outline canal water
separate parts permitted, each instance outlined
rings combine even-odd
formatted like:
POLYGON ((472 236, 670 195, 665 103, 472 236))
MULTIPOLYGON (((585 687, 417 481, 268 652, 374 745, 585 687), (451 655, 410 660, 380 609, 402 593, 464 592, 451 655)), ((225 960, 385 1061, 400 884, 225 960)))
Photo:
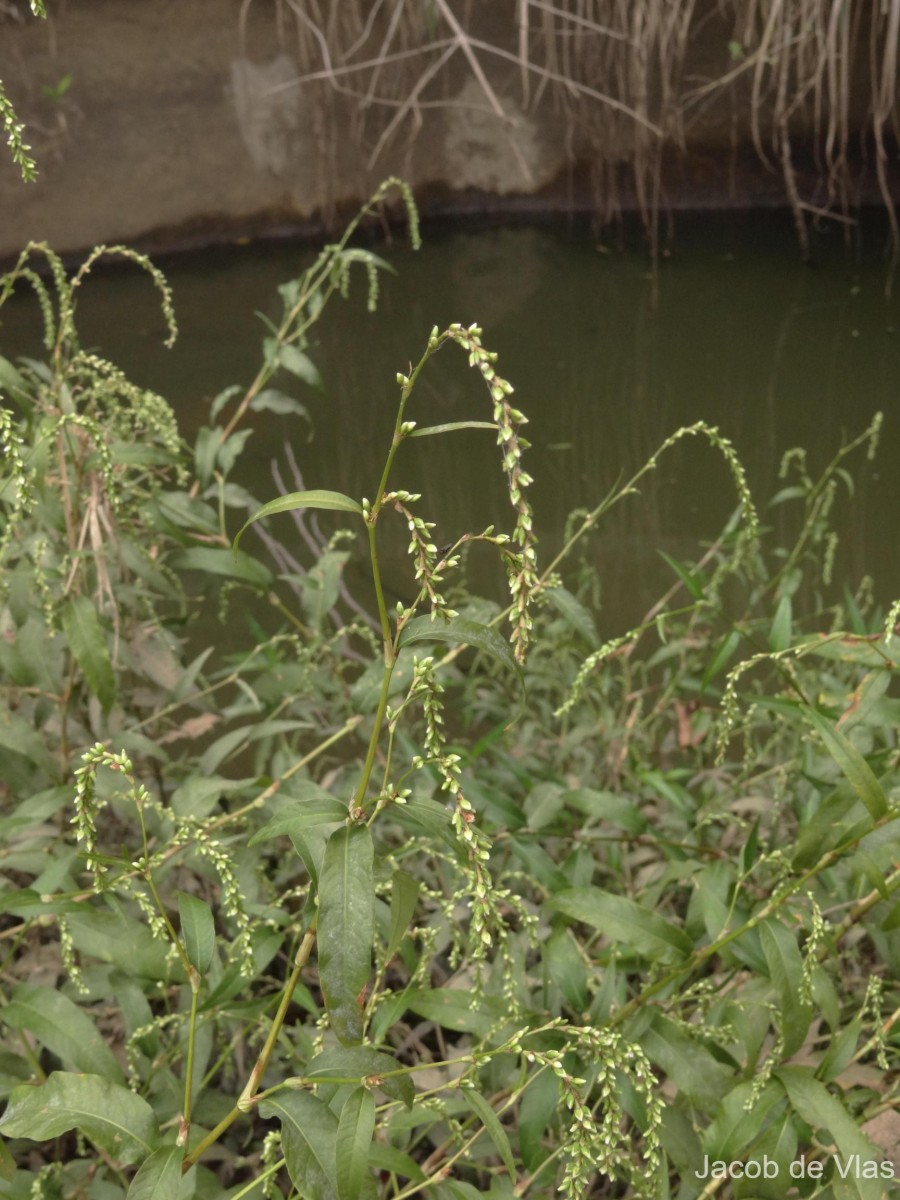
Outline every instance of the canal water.
MULTIPOLYGON (((324 396, 285 376, 279 384, 309 407, 312 429, 296 419, 262 414, 233 477, 263 502, 276 494, 271 469, 290 441, 306 485, 372 496, 390 438, 397 396, 396 375, 418 359, 433 325, 477 322, 530 421, 528 467, 536 480, 531 491, 544 560, 559 547, 569 512, 594 505, 678 428, 703 418, 735 444, 760 507, 779 488, 778 467, 786 449, 804 445, 813 475, 880 410, 886 419, 878 457, 870 464, 860 452, 850 464, 856 494, 840 493, 835 510, 840 540, 834 578, 853 589, 868 572, 883 606, 899 594, 900 438, 900 301, 885 296, 884 236, 872 228, 851 255, 836 224, 814 236, 814 265, 800 263, 790 221, 784 214, 680 219, 672 253, 661 261, 655 285, 641 246, 602 244, 587 226, 480 228, 445 225, 425 229, 425 247, 415 254, 399 239, 375 249, 393 264, 397 275, 383 275, 378 313, 367 314, 363 273, 349 301, 336 300, 316 328, 312 354, 327 386, 324 396)), ((177 257, 161 262, 171 282, 181 331, 176 348, 166 351, 156 299, 147 279, 131 268, 98 274, 85 284, 77 315, 83 341, 113 359, 139 384, 155 389, 173 403, 189 441, 207 417, 209 402, 221 388, 253 379, 265 330, 254 311, 278 316, 276 288, 310 262, 310 249, 286 242, 236 246, 177 257)), ((609 514, 588 548, 603 585, 602 633, 612 635, 634 624, 674 578, 656 551, 697 558, 735 507, 735 491, 720 455, 693 439, 670 451, 634 495, 609 514)), ((393 484, 425 493, 419 511, 437 523, 434 540, 447 543, 466 530, 510 526, 497 448, 490 433, 472 431, 407 443, 398 459, 393 484)), ((421 425, 490 417, 489 398, 460 351, 447 346, 428 368, 407 413, 421 425)), ((36 350, 37 307, 24 295, 0 311, 0 352, 9 357, 36 350)), ((396 594, 409 594, 402 539, 389 550, 389 575, 396 594)), ((484 562, 474 561, 479 587, 493 591, 484 562)), ((762 515, 789 528, 789 511, 762 515)))

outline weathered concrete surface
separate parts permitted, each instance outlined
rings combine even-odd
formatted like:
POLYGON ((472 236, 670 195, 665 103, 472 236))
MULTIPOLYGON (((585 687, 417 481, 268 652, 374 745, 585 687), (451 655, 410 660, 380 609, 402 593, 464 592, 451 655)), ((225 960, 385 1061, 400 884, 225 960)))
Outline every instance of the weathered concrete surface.
MULTIPOLYGON (((381 149, 378 121, 360 122, 349 116, 350 106, 325 85, 297 87, 297 52, 291 29, 280 29, 269 4, 251 4, 244 13, 238 0, 58 0, 47 23, 28 16, 24 0, 0 0, 0 75, 27 128, 40 173, 37 183, 24 185, 8 156, 0 152, 0 260, 13 256, 30 240, 46 240, 61 253, 75 252, 102 241, 172 247, 266 232, 302 230, 365 197, 388 174, 401 174, 434 210, 542 209, 590 206, 589 171, 570 168, 562 116, 550 105, 523 112, 515 67, 498 65, 490 79, 507 118, 494 114, 464 60, 443 74, 443 102, 421 112, 422 125, 413 140, 410 123, 381 149), (72 84, 58 100, 46 93, 70 73, 72 84)), ((727 146, 733 130, 721 107, 713 104, 693 131, 691 154, 670 164, 666 202, 677 208, 784 203, 781 176, 765 171, 751 155, 739 155, 735 172, 727 146)), ((626 172, 622 203, 630 202, 626 172)), ((489 10, 496 24, 501 9, 489 10)))

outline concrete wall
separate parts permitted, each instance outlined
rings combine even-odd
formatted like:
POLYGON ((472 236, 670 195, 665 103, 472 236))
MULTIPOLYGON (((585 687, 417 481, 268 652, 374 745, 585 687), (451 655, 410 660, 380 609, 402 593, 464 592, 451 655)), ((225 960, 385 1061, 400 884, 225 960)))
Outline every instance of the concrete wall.
MULTIPOLYGON (((366 196, 385 175, 400 174, 414 184, 428 209, 580 208, 591 204, 591 160, 573 166, 564 113, 551 103, 525 108, 516 65, 498 58, 486 67, 503 116, 498 115, 460 53, 436 79, 438 98, 434 106, 406 114, 394 135, 376 155, 382 133, 397 110, 361 111, 326 83, 296 86, 301 57, 293 21, 267 1, 244 6, 237 0, 57 0, 46 23, 30 17, 24 0, 0 0, 0 76, 27 129, 40 172, 37 184, 24 185, 8 156, 0 153, 0 259, 12 257, 30 240, 47 240, 59 252, 74 252, 102 241, 169 247, 275 231, 299 231, 366 196), (72 83, 59 99, 49 94, 67 74, 72 83)), ((747 128, 737 129, 737 158, 727 148, 735 131, 728 103, 709 104, 690 131, 689 154, 667 153, 667 202, 676 208, 779 203, 785 199, 780 174, 767 170, 747 151, 747 128)), ((514 5, 504 0, 474 6, 495 39, 507 31, 514 46, 514 5)), ((711 56, 710 70, 727 69, 724 27, 715 29, 697 57, 711 56)), ((625 207, 636 202, 628 171, 622 169, 616 202, 625 207)))

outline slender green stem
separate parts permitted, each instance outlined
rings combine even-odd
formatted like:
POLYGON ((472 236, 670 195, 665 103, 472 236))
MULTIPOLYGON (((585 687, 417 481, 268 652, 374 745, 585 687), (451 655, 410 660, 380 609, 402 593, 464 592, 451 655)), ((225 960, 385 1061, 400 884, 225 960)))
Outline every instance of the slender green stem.
POLYGON ((191 978, 192 967, 181 941, 162 903, 151 874, 149 870, 141 873, 149 889, 158 910, 187 977, 191 978))
POLYGON ((257 1089, 265 1071, 285 1019, 297 985, 315 944, 316 920, 314 916, 303 937, 295 957, 293 968, 283 990, 280 1003, 262 1050, 251 1072, 248 1082, 235 1105, 209 1134, 204 1137, 184 1158, 182 1166, 183 1173, 196 1163, 205 1151, 218 1140, 234 1121, 253 1106, 257 1089))
MULTIPOLYGON (((318 320, 328 301, 340 285, 335 266, 361 222, 384 197, 396 181, 392 180, 385 182, 348 225, 339 242, 326 248, 303 277, 303 286, 292 308, 286 313, 276 334, 276 342, 281 346, 302 340, 309 328, 318 320), (317 292, 321 292, 319 302, 310 310, 310 305, 317 292), (305 318, 301 320, 305 310, 309 310, 305 318)), ((256 376, 220 436, 220 443, 224 443, 245 415, 250 404, 277 370, 277 355, 273 360, 265 362, 259 369, 256 376)))
POLYGON ((191 1007, 188 1032, 188 1043, 185 1069, 183 1115, 183 1124, 186 1136, 190 1129, 193 1085, 195 1050, 195 1038, 197 1014, 200 985, 200 978, 196 970, 192 966, 190 974, 191 994, 191 1007))
POLYGON ((393 669, 394 651, 389 619, 387 611, 377 553, 376 530, 375 525, 376 513, 373 508, 367 529, 373 582, 375 590, 379 621, 382 637, 385 668, 388 672, 393 669))
POLYGON ((270 1166, 242 1189, 231 1196, 231 1200, 241 1200, 252 1192, 257 1187, 286 1166, 286 1160, 283 1158, 270 1166))
POLYGON ((406 435, 403 428, 404 411, 419 374, 431 356, 447 338, 442 336, 431 341, 410 375, 403 380, 392 440, 375 496, 366 517, 372 575, 384 648, 385 667, 379 700, 360 781, 354 796, 354 807, 362 808, 373 769, 388 702, 392 674, 397 654, 396 638, 392 634, 384 596, 377 550, 376 523, 383 504, 395 456, 406 435))

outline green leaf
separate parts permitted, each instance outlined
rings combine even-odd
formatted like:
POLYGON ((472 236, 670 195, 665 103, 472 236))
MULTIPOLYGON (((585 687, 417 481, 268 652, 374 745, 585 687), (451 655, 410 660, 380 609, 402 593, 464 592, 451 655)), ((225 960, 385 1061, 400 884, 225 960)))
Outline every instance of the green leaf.
POLYGON ((883 790, 872 770, 855 746, 824 717, 814 709, 800 707, 804 716, 820 735, 828 751, 874 820, 880 819, 887 810, 887 801, 883 790))
POLYGON ((420 882, 404 871, 396 870, 392 877, 390 912, 390 929, 386 951, 386 961, 390 961, 398 950, 416 909, 420 887, 420 882))
POLYGON ((202 976, 207 972, 212 961, 215 948, 215 927, 213 915, 208 904, 202 900, 184 892, 177 892, 182 937, 186 954, 191 964, 202 976))
POLYGON ((405 436, 412 438, 430 436, 467 429, 484 429, 496 432, 497 426, 492 422, 472 420, 452 422, 433 426, 415 429, 405 436))
POLYGON ((507 1009, 496 997, 478 996, 469 990, 453 988, 411 990, 405 994, 407 1007, 417 1014, 449 1030, 470 1032, 484 1037, 501 1020, 507 1009))
POLYGON ((615 895, 594 887, 568 889, 556 894, 548 902, 549 906, 570 918, 598 929, 611 939, 633 947, 636 952, 654 961, 672 961, 689 955, 693 947, 691 940, 683 930, 671 924, 658 914, 625 897, 615 895))
POLYGON ((194 457, 196 474, 201 486, 205 488, 211 480, 222 432, 220 427, 203 426, 198 431, 195 446, 194 457))
POLYGON ((583 787, 579 787, 566 792, 564 798, 567 806, 573 806, 592 820, 602 820, 618 827, 630 833, 643 833, 647 828, 647 819, 634 803, 615 793, 583 787))
POLYGON ((702 576, 692 571, 658 548, 657 552, 675 573, 681 581, 691 596, 701 602, 704 598, 703 585, 705 581, 702 576))
POLYGON ((530 1081, 521 1101, 519 1112, 519 1148, 524 1165, 529 1172, 534 1172, 549 1152, 542 1145, 544 1134, 557 1109, 559 1101, 559 1081, 551 1071, 545 1069, 530 1081))
POLYGON ((690 1036, 683 1028, 657 1012, 653 1015, 651 1026, 640 1034, 640 1043, 650 1060, 661 1068, 680 1092, 702 1111, 714 1113, 721 1098, 733 1083, 734 1077, 731 1068, 718 1061, 697 1037, 690 1036))
POLYGON ((734 630, 721 640, 712 658, 706 667, 701 684, 701 691, 705 690, 710 681, 718 674, 731 658, 740 643, 742 636, 738 631, 734 630))
POLYGON ((126 1200, 178 1200, 182 1176, 181 1167, 185 1148, 175 1145, 168 1145, 155 1150, 143 1163, 131 1183, 128 1190, 126 1200))
POLYGON ((25 379, 15 366, 6 357, 0 356, 0 387, 12 397, 20 407, 27 410, 31 405, 32 401, 25 379))
POLYGON ((255 522, 269 516, 304 508, 313 508, 349 512, 362 516, 363 509, 359 503, 344 494, 328 490, 310 490, 291 493, 281 496, 265 505, 245 523, 234 539, 232 548, 236 554, 239 541, 246 529, 255 522))
POLYGON ((73 596, 63 608, 61 616, 63 628, 73 655, 84 676, 89 688, 99 699, 104 712, 108 712, 116 698, 116 682, 105 636, 94 605, 84 596, 73 596))
POLYGON ((213 547, 193 547, 176 551, 169 560, 173 567, 179 570, 193 570, 215 575, 238 579, 260 588, 271 587, 274 577, 265 565, 243 552, 233 553, 226 549, 213 547))
POLYGON ((90 1017, 63 993, 46 986, 23 984, 13 990, 9 1003, 0 1010, 0 1019, 15 1030, 26 1030, 35 1036, 39 1042, 64 1062, 77 1070, 104 1076, 116 1082, 124 1082, 122 1071, 114 1054, 105 1043, 90 1017))
POLYGON ((310 826, 305 829, 295 828, 288 833, 294 849, 306 868, 314 891, 318 891, 319 884, 327 841, 327 835, 320 826, 310 826))
POLYGON ((373 845, 370 831, 364 824, 337 829, 329 839, 326 847, 319 889, 319 910, 317 936, 320 981, 333 1029, 343 1045, 358 1043, 363 1037, 362 996, 371 972, 371 957, 374 934, 374 910, 373 845))
POLYGON ((205 502, 184 492, 165 492, 155 499, 155 507, 159 515, 167 522, 179 528, 183 528, 193 531, 201 530, 208 533, 218 533, 218 521, 216 511, 205 502))
POLYGON ((310 420, 308 409, 297 400, 276 389, 265 389, 256 395, 250 403, 249 408, 253 412, 270 411, 280 415, 296 415, 308 421, 310 420))
POLYGON ((559 988, 567 1003, 578 1013, 584 1012, 588 1002, 588 987, 587 970, 581 953, 569 930, 561 928, 554 930, 544 946, 543 958, 547 980, 559 988))
POLYGON ((216 450, 216 459, 220 472, 223 477, 227 476, 242 453, 247 442, 254 433, 254 429, 247 429, 231 433, 227 438, 218 443, 216 450))
POLYGON ((11 1153, 5 1143, 0 1138, 0 1179, 8 1181, 13 1179, 17 1171, 16 1163, 11 1153))
POLYGON ((524 808, 528 829, 533 833, 557 823, 565 810, 565 798, 564 789, 561 784, 550 781, 541 781, 533 787, 524 801, 524 808))
POLYGON ((253 742, 308 728, 301 720, 279 719, 271 719, 248 724, 224 734, 206 748, 199 761, 199 771, 201 775, 212 775, 226 759, 253 742))
POLYGON ((546 589, 543 593, 544 597, 553 605, 575 633, 591 646, 596 646, 599 640, 593 617, 586 607, 569 591, 561 586, 546 589))
POLYGON ((46 915, 52 915, 84 912, 84 904, 67 898, 55 899, 53 895, 45 895, 30 888, 0 892, 0 913, 11 913, 30 920, 46 915))
POLYGON ((474 1088, 464 1088, 461 1093, 464 1100, 478 1117, 491 1139, 511 1179, 515 1182, 517 1178, 515 1163, 508 1137, 497 1115, 486 1099, 474 1088))
POLYGON ((340 1200, 359 1200, 366 1176, 371 1179, 368 1168, 368 1157, 375 1126, 375 1101, 370 1091, 363 1086, 354 1090, 347 1099, 341 1111, 336 1137, 337 1187, 340 1200))
POLYGON ((395 1074, 400 1068, 400 1064, 388 1054, 365 1047, 331 1047, 316 1055, 309 1063, 304 1074, 304 1079, 319 1076, 357 1079, 361 1081, 379 1076, 378 1088, 391 1098, 400 1101, 409 1109, 412 1105, 415 1093, 411 1078, 408 1073, 395 1074))
POLYGON ((882 931, 886 932, 892 932, 900 927, 900 901, 891 908, 881 924, 882 931))
POLYGON ((745 1153, 764 1125, 773 1106, 782 1100, 779 1086, 769 1083, 760 1094, 753 1096, 754 1084, 748 1081, 740 1083, 723 1098, 713 1119, 707 1127, 703 1136, 703 1144, 709 1158, 713 1160, 733 1161, 739 1159, 745 1153))
POLYGON ((238 385, 230 385, 216 395, 211 404, 210 415, 210 419, 214 421, 230 400, 242 393, 243 389, 238 385))
POLYGON ((511 851, 525 866, 530 876, 550 892, 563 892, 570 888, 572 881, 568 874, 556 865, 552 857, 536 842, 516 836, 511 838, 509 844, 511 851))
POLYGON ((292 836, 297 831, 310 827, 345 822, 348 816, 347 804, 326 793, 321 796, 287 805, 253 835, 248 842, 249 846, 286 834, 292 836))
POLYGON ((768 636, 769 648, 774 652, 784 651, 790 644, 792 628, 792 602, 789 593, 781 596, 768 636))
POLYGON ((825 1083, 838 1079, 851 1061, 863 1032, 863 1022, 855 1018, 842 1028, 835 1031, 817 1068, 817 1075, 825 1083))
POLYGON ((793 935, 781 922, 774 918, 762 923, 759 928, 762 947, 765 955, 770 977, 778 995, 783 1019, 782 1028, 784 1039, 784 1057, 789 1058, 803 1045, 812 1017, 811 1006, 801 1004, 799 997, 802 984, 803 962, 799 948, 793 935))
POLYGON ((881 1183, 876 1180, 862 1178, 854 1168, 856 1162, 879 1161, 881 1157, 874 1146, 862 1133, 854 1120, 843 1106, 814 1075, 811 1068, 795 1066, 777 1067, 773 1074, 783 1085, 792 1106, 802 1119, 816 1130, 827 1130, 836 1145, 838 1153, 835 1159, 834 1180, 843 1175, 851 1190, 849 1194, 857 1196, 861 1200, 880 1200, 883 1193, 881 1183))
POLYGON ((167 945, 154 936, 145 924, 121 911, 115 912, 91 908, 81 905, 82 911, 68 916, 68 924, 75 948, 82 953, 118 967, 131 978, 143 978, 155 981, 170 979, 171 972, 167 945))
POLYGON ((310 358, 296 347, 288 344, 283 344, 277 349, 275 359, 279 365, 315 389, 324 392, 324 383, 318 370, 310 358))
POLYGON ((515 660, 509 645, 495 629, 484 624, 458 617, 446 621, 437 615, 434 619, 427 615, 412 619, 402 630, 399 641, 400 647, 423 641, 438 641, 453 645, 465 644, 490 654, 515 673, 524 690, 524 681, 521 669, 515 660))
POLYGON ((126 1164, 143 1160, 151 1151, 158 1137, 158 1125, 153 1111, 145 1100, 128 1089, 94 1074, 76 1075, 56 1071, 41 1086, 23 1085, 13 1089, 0 1129, 8 1137, 20 1137, 38 1141, 54 1138, 73 1129, 78 1129, 92 1140, 113 1159, 126 1164))
POLYGON ((375 1142, 370 1146, 369 1162, 372 1167, 404 1176, 415 1182, 425 1183, 426 1178, 419 1165, 408 1155, 385 1143, 375 1142))
POLYGON ((424 834, 429 838, 443 842, 447 849, 458 857, 462 857, 460 842, 453 829, 451 815, 446 806, 427 796, 412 796, 405 805, 395 807, 392 811, 392 819, 405 829, 410 829, 417 834, 424 834))
POLYGON ((304 614, 308 624, 316 631, 321 631, 332 609, 338 600, 342 571, 350 555, 344 551, 327 551, 319 558, 318 562, 299 578, 299 584, 304 614))
POLYGON ((321 1100, 304 1091, 283 1091, 259 1103, 259 1111, 262 1118, 278 1117, 282 1124, 282 1147, 291 1181, 305 1200, 338 1200, 336 1141, 338 1120, 321 1100))

